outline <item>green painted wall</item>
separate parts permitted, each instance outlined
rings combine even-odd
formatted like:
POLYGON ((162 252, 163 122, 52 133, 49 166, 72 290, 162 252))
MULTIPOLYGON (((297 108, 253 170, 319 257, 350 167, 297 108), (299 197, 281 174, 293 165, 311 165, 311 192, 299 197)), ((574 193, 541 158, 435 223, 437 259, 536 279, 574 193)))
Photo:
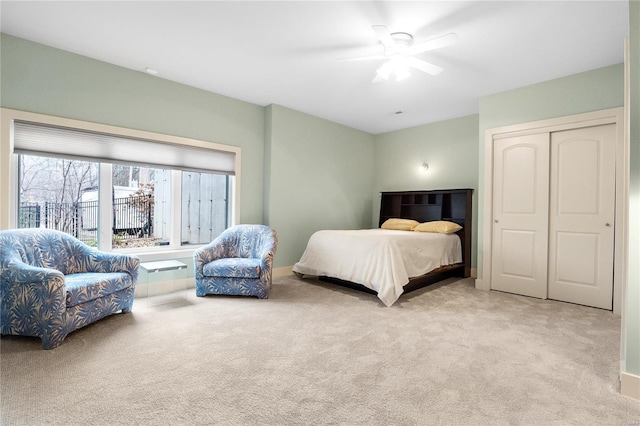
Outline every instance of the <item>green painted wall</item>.
POLYGON ((263 218, 263 190, 264 108, 259 106, 190 87, 78 55, 3 34, 0 41, 1 66, 0 103, 2 107, 124 127, 242 147, 241 221, 247 223, 260 223, 263 218))
POLYGON ((629 230, 629 255, 627 292, 623 333, 624 335, 623 358, 624 364, 623 369, 629 373, 640 376, 640 261, 640 199, 640 1, 634 0, 630 2, 630 135, 629 230))
POLYGON ((484 139, 484 129, 492 128, 552 118, 622 106, 624 86, 623 82, 624 68, 622 63, 610 66, 548 81, 480 98, 479 104, 481 139, 484 139))
MULTIPOLYGON (((483 235, 482 231, 485 186, 484 173, 485 130, 493 128, 594 111, 622 106, 624 101, 624 65, 619 64, 602 68, 483 97, 479 100, 479 149, 478 224, 478 241, 482 241, 483 235)), ((483 259, 482 246, 480 243, 477 254, 478 277, 482 279, 482 265, 483 259)))
POLYGON ((322 229, 357 229, 371 227, 371 186, 374 176, 374 152, 373 135, 280 106, 272 105, 267 108, 267 125, 271 130, 266 142, 270 160, 269 184, 265 191, 268 207, 269 224, 278 232, 279 246, 275 261, 275 267, 291 266, 300 259, 309 238, 315 231, 322 229))
MULTIPOLYGON (((379 218, 380 196, 381 191, 468 188, 476 189, 478 182, 478 135, 479 115, 471 115, 463 117, 376 135, 375 140, 375 175, 373 193, 373 224, 377 226, 379 218), (429 163, 429 169, 425 172, 420 167, 423 162, 429 163)), ((472 259, 472 266, 476 268, 477 196, 474 190, 474 211, 472 259)))

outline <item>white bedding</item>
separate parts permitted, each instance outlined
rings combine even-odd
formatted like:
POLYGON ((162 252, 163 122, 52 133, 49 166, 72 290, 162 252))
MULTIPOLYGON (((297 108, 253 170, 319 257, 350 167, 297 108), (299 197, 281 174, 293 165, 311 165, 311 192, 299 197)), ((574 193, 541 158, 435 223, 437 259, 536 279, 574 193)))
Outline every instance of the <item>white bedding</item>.
POLYGON ((459 263, 462 259, 460 238, 455 234, 445 234, 375 229, 363 230, 321 230, 312 235, 300 260, 293 267, 294 272, 305 275, 327 276, 361 284, 376 291, 379 297, 386 306, 391 306, 403 292, 403 286, 407 284, 411 278, 423 275, 441 266, 459 263))

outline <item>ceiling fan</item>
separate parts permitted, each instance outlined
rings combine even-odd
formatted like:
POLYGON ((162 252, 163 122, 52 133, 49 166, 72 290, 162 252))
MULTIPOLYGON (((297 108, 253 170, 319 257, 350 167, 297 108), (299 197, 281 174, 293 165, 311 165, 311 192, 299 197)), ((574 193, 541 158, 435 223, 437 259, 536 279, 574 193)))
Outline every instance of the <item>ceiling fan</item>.
POLYGON ((373 25, 372 28, 375 33, 384 46, 384 55, 379 55, 354 58, 348 58, 351 60, 374 60, 387 59, 378 69, 372 82, 378 82, 384 80, 388 80, 393 73, 397 82, 410 76, 410 68, 414 68, 431 75, 436 75, 442 72, 442 68, 438 66, 417 58, 414 55, 454 44, 460 40, 456 33, 451 33, 422 42, 418 43, 414 43, 414 39, 411 34, 404 32, 395 32, 391 33, 385 25, 373 25))

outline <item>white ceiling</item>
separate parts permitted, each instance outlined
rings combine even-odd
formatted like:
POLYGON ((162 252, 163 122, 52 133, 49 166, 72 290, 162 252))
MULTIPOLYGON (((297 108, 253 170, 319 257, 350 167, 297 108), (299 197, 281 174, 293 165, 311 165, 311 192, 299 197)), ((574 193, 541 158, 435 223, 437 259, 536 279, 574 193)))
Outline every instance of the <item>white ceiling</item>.
POLYGON ((623 62, 623 44, 628 32, 628 1, 412 1, 257 1, 105 1, 1 1, 0 8, 2 32, 142 72, 148 67, 158 70, 158 78, 163 78, 260 105, 277 104, 375 134, 476 113, 480 97, 518 87, 605 66, 623 62), (453 31, 462 39, 458 44, 422 54, 418 57, 443 67, 445 71, 435 77, 416 71, 407 80, 371 83, 380 61, 337 61, 345 57, 382 54, 383 50, 370 25, 385 25, 393 32, 410 32, 418 43, 453 31))

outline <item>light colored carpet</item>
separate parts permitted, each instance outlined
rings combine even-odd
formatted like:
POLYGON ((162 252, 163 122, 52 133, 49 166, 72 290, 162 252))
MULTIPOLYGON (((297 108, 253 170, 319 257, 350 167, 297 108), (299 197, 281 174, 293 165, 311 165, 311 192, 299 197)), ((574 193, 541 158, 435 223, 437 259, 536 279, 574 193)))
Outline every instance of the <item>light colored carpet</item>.
POLYGON ((275 279, 269 300, 218 296, 196 298, 192 290, 184 302, 153 307, 137 299, 133 313, 112 316, 70 334, 61 346, 52 351, 41 351, 39 339, 3 336, 1 342, 1 421, 3 425, 491 425, 640 425, 640 403, 618 394, 620 318, 605 311, 563 303, 473 289, 473 280, 450 280, 404 296, 392 307, 386 308, 375 296, 312 280, 283 277, 275 279))

